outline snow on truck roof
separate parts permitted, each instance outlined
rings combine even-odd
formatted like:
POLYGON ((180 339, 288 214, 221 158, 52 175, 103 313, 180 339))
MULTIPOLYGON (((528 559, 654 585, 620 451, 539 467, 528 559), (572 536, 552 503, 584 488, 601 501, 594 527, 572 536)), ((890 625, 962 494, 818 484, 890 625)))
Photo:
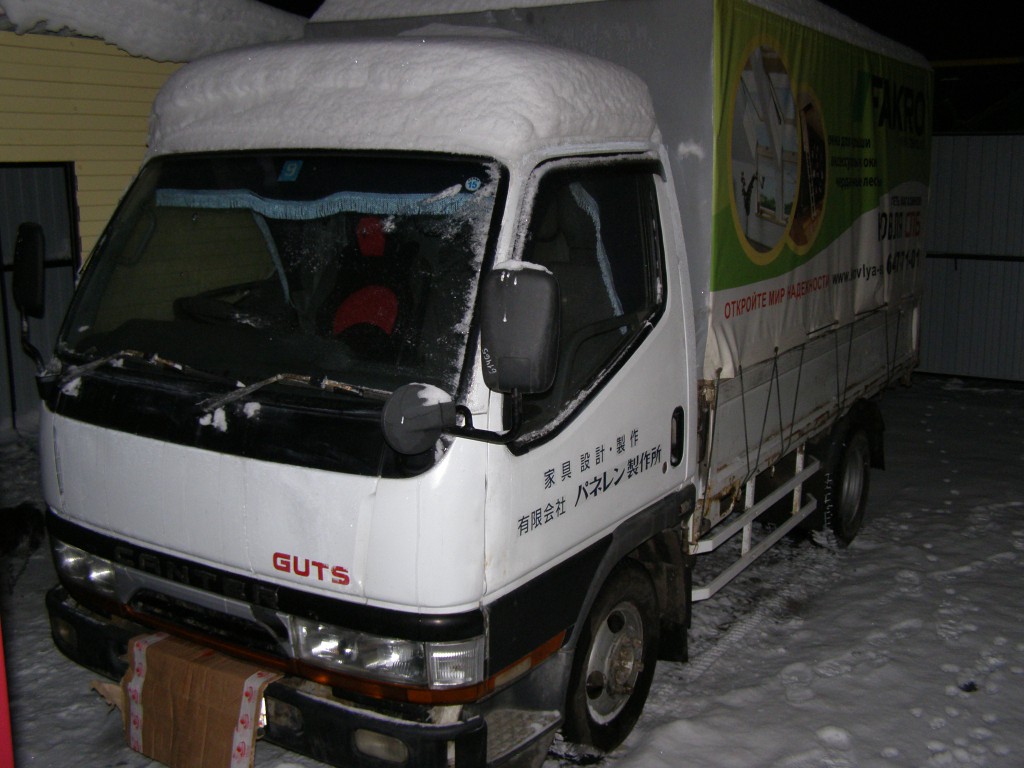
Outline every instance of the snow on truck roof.
MULTIPOLYGON (((323 0, 311 19, 314 25, 324 22, 351 22, 386 19, 447 16, 555 5, 561 6, 586 5, 601 0, 414 0, 323 0)), ((853 44, 917 66, 927 66, 926 60, 918 53, 864 26, 818 0, 747 0, 750 4, 853 44)), ((688 11, 680 2, 680 19, 688 11)), ((709 4, 713 0, 700 0, 709 4)))
POLYGON ((602 60, 523 40, 461 37, 422 38, 418 36, 381 40, 332 40, 296 42, 230 51, 189 64, 173 76, 155 101, 149 154, 258 148, 333 148, 426 150, 490 156, 508 162, 534 150, 555 146, 649 142, 655 131, 654 111, 645 84, 629 71, 602 60))
MULTIPOLYGON (((471 0, 417 0, 411 3, 407 0, 324 0, 312 17, 313 22, 334 21, 344 21, 422 16, 434 16, 444 14, 465 13, 545 6, 554 4, 553 0, 471 0)), ((559 4, 575 4, 596 1, 594 0, 558 0, 559 4)))

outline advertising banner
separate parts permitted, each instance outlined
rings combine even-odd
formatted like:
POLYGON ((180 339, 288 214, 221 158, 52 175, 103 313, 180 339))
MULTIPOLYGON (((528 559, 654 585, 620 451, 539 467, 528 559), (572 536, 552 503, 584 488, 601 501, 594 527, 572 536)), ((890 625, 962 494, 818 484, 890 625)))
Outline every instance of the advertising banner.
POLYGON ((704 376, 734 377, 742 366, 754 364, 800 344, 813 335, 852 322, 857 316, 886 307, 896 308, 920 293, 930 154, 932 89, 930 69, 910 56, 901 59, 842 40, 744 2, 715 0, 715 171, 710 326, 704 376))

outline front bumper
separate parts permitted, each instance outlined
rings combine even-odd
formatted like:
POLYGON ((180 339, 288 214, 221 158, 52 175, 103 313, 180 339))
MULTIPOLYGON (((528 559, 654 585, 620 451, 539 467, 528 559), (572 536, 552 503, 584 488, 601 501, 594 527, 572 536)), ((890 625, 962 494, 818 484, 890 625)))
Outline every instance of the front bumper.
MULTIPOLYGON (((409 717, 383 714, 333 696, 330 689, 291 676, 268 685, 265 695, 267 718, 265 738, 279 745, 335 766, 364 766, 368 768, 438 766, 470 767, 540 765, 560 720, 558 712, 497 708, 478 713, 464 712, 458 721, 443 725, 409 717), (408 756, 402 761, 387 761, 363 752, 357 745, 357 732, 370 732, 377 738, 400 740, 408 756)), ((47 593, 46 600, 54 641, 60 651, 75 662, 111 679, 120 679, 127 667, 126 656, 129 639, 150 629, 119 619, 111 619, 94 613, 71 598, 63 587, 57 585, 47 593)), ((427 711, 408 713, 427 717, 427 711)))

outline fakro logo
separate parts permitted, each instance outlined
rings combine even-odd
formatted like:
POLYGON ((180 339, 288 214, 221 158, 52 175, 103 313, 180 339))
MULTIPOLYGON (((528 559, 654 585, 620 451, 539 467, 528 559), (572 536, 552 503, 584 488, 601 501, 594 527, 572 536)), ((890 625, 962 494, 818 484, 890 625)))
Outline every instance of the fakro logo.
POLYGON ((886 128, 919 136, 925 134, 928 118, 928 109, 925 92, 890 80, 880 76, 872 76, 871 81, 871 101, 878 127, 886 128))

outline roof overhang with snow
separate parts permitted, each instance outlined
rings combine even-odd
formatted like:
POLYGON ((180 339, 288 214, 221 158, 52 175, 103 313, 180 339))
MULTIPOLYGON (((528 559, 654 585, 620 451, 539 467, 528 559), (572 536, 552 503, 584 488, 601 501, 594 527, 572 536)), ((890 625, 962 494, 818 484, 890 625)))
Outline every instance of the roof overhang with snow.
POLYGON ((101 39, 131 54, 159 61, 185 62, 220 51, 262 43, 297 39, 303 36, 306 19, 253 0, 130 0, 0 0, 0 19, 6 17, 17 33, 40 32, 70 34, 101 39))
POLYGON ((410 36, 396 39, 344 41, 324 40, 265 46, 220 54, 189 64, 172 77, 155 103, 150 142, 150 154, 265 148, 328 148, 432 151, 489 156, 511 164, 528 154, 558 147, 649 145, 656 130, 653 107, 645 84, 635 75, 609 62, 518 39, 410 36))

